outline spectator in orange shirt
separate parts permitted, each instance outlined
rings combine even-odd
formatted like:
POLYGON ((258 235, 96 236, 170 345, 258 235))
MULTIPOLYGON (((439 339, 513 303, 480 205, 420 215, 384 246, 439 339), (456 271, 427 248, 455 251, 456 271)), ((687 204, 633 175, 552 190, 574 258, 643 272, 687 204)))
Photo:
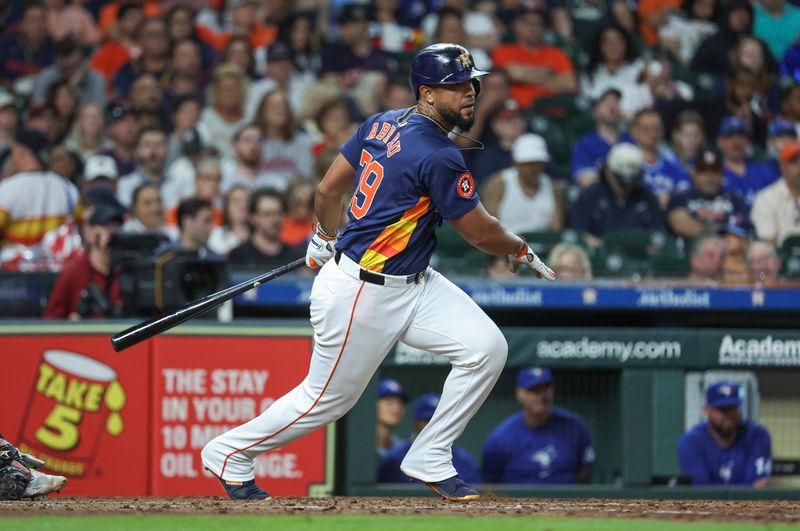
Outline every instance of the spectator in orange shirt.
POLYGON ((126 63, 140 54, 140 50, 137 35, 138 30, 143 20, 143 14, 141 6, 136 4, 127 4, 119 8, 116 38, 107 40, 97 51, 92 58, 90 65, 93 69, 102 74, 109 84, 115 75, 126 63))
POLYGON ((265 47, 275 40, 277 33, 277 28, 263 24, 263 19, 259 3, 254 0, 231 0, 227 2, 228 14, 224 18, 230 22, 222 32, 217 32, 208 26, 198 25, 197 30, 198 36, 205 42, 219 51, 223 49, 233 35, 243 35, 247 36, 253 49, 265 47))
POLYGON ((286 193, 287 201, 287 210, 283 220, 279 238, 283 243, 289 246, 305 245, 313 233, 313 218, 314 186, 310 181, 302 179, 295 179, 290 183, 286 193))
POLYGON ((548 23, 548 15, 544 10, 522 8, 515 19, 513 26, 515 39, 514 43, 501 45, 495 48, 492 54, 492 60, 495 66, 506 71, 511 81, 511 95, 527 110, 537 98, 564 93, 571 93, 577 91, 577 80, 575 69, 567 55, 560 49, 544 44, 543 40, 545 28, 548 23))
POLYGON ((654 46, 658 44, 658 30, 662 25, 666 23, 671 12, 680 10, 684 0, 639 0, 638 7, 639 33, 647 46, 654 46))

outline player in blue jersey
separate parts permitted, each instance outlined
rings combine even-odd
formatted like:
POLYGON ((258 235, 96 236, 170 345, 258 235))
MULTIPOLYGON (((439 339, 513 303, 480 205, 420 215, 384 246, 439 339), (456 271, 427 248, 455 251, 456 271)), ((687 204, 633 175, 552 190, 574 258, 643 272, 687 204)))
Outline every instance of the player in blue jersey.
POLYGON ((694 485, 744 485, 759 488, 766 486, 771 475, 772 457, 770 436, 766 428, 752 421, 742 419, 740 410, 741 402, 741 390, 738 384, 728 381, 720 381, 709 386, 706 392, 706 404, 704 410, 708 419, 698 424, 681 436, 678 446, 678 455, 682 473, 691 476, 694 485))
MULTIPOLYGON (((392 447, 380 458, 378 466, 378 482, 395 482, 393 483, 408 482, 408 477, 400 470, 400 465, 411 446, 414 438, 430 421, 440 401, 440 396, 435 393, 427 393, 418 398, 414 404, 413 414, 414 418, 412 439, 402 441, 392 447)), ((452 449, 452 462, 459 476, 467 483, 476 483, 480 481, 477 465, 472 457, 466 450, 454 445, 452 449)))
POLYGON ((533 484, 569 484, 588 481, 595 456, 591 435, 584 421, 576 414, 553 404, 554 394, 552 375, 548 368, 533 367, 520 369, 517 380, 516 397, 523 409, 504 420, 488 437, 483 448, 483 482, 490 483, 533 484))
POLYGON ((254 483, 256 455, 277 448, 344 415, 358 399, 378 366, 396 341, 446 357, 452 365, 433 418, 413 442, 400 467, 404 475, 422 481, 449 501, 476 501, 480 494, 458 476, 451 457, 451 446, 488 395, 506 362, 507 344, 501 332, 472 299, 428 265, 436 246, 435 230, 446 219, 471 244, 492 255, 508 256, 512 270, 526 264, 539 276, 553 281, 556 277, 522 238, 506 230, 480 203, 472 176, 459 150, 448 136, 456 128, 466 131, 472 126, 482 71, 477 69, 469 52, 458 44, 436 44, 423 49, 412 61, 410 79, 417 103, 414 107, 380 113, 367 119, 344 145, 316 189, 315 212, 319 223, 307 249, 306 262, 311 268, 320 268, 310 293, 310 317, 314 332, 314 348, 308 375, 300 385, 282 397, 260 416, 212 440, 202 451, 203 464, 220 479, 227 493, 233 498, 264 499, 269 495, 254 483), (337 231, 344 194, 352 194, 347 210, 349 221, 341 236, 337 231))
POLYGON ((403 441, 394 431, 404 419, 408 400, 408 395, 400 382, 395 379, 383 379, 378 382, 378 396, 376 406, 376 433, 375 438, 377 455, 382 458, 387 451, 403 441))

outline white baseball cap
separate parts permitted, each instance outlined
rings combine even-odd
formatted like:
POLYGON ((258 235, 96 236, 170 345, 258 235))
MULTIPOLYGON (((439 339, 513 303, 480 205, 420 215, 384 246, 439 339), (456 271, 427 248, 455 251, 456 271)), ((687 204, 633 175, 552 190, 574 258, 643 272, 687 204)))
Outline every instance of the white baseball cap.
POLYGON ((639 176, 643 170, 644 159, 641 150, 633 144, 625 143, 614 145, 610 151, 607 160, 608 168, 613 173, 629 179, 639 176))
POLYGON ((545 140, 539 135, 531 133, 526 133, 518 137, 514 142, 512 148, 512 160, 516 163, 541 162, 548 162, 551 160, 547 148, 545 140))
POLYGON ((87 159, 84 168, 84 181, 88 182, 101 177, 105 177, 111 180, 116 180, 118 177, 118 170, 117 165, 114 159, 107 155, 94 155, 87 159))

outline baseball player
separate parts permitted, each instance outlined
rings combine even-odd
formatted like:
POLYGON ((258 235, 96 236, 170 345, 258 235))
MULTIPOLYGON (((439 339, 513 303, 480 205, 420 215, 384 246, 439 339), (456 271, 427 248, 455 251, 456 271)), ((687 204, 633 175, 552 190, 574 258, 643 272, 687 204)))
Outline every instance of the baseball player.
POLYGON ((678 446, 678 455, 682 473, 690 475, 695 485, 746 485, 758 488, 767 486, 772 466, 771 440, 766 428, 752 421, 742 419, 740 409, 741 403, 741 390, 739 384, 723 380, 710 385, 706 391, 706 403, 704 409, 707 420, 698 424, 681 436, 678 446))
POLYGON ((408 395, 400 382, 395 379, 382 379, 378 385, 378 397, 376 407, 376 450, 379 457, 383 457, 390 448, 402 442, 402 439, 393 431, 401 422, 405 416, 408 399, 408 395))
POLYGON ((509 417, 491 433, 484 444, 483 455, 483 482, 488 483, 551 484, 568 484, 588 481, 595 456, 590 433, 584 422, 578 415, 553 404, 554 396, 552 373, 548 368, 533 367, 521 369, 517 376, 516 397, 523 409, 509 417))
MULTIPOLYGON (((378 481, 399 483, 408 481, 407 476, 401 472, 400 465, 411 446, 414 438, 428 423, 432 417, 440 401, 440 396, 436 393, 428 393, 419 397, 414 404, 413 415, 413 425, 414 433, 411 439, 399 442, 386 452, 379 461, 378 468, 378 481)), ((454 445, 452 449, 452 462, 459 476, 467 483, 480 481, 477 465, 472 457, 466 450, 454 445)))
POLYGON ((67 481, 65 477, 45 474, 35 469, 43 467, 45 462, 31 455, 20 453, 18 449, 0 435, 0 500, 18 500, 24 498, 32 498, 59 491, 66 486, 67 481))
POLYGON ((522 238, 509 232, 483 209, 476 192, 474 180, 460 152, 448 136, 453 129, 470 130, 483 71, 477 69, 469 52, 458 44, 434 44, 420 51, 411 63, 410 81, 418 103, 414 107, 385 112, 369 117, 343 146, 316 189, 315 210, 318 223, 307 250, 306 263, 319 270, 310 293, 310 316, 315 344, 307 378, 260 416, 213 439, 202 451, 202 463, 222 481, 228 495, 235 498, 262 499, 270 497, 254 483, 254 458, 260 453, 279 447, 344 415, 354 404, 395 341, 447 357, 452 366, 434 415, 413 443, 400 467, 404 474, 426 484, 449 501, 468 501, 480 498, 476 490, 459 478, 451 460, 451 446, 490 392, 505 363, 508 347, 501 332, 472 299, 428 265, 436 246, 435 229, 447 219, 468 242, 492 255, 507 255, 514 271, 523 263, 540 276, 554 281, 554 273, 541 261, 522 238), (344 194, 353 194, 347 208, 349 221, 342 235, 337 230, 344 194))

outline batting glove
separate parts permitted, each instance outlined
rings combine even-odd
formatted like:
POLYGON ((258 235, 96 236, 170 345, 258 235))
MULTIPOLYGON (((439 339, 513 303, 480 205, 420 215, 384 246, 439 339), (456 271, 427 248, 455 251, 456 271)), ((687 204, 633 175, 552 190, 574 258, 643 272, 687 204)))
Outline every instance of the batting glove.
POLYGON ((317 224, 315 228, 315 232, 308 245, 306 255, 306 265, 313 269, 317 269, 321 267, 335 255, 335 246, 338 240, 338 233, 333 236, 328 234, 317 224))
POLYGON ((517 253, 509 255, 510 267, 512 272, 516 272, 521 264, 529 266, 534 272, 538 278, 544 278, 553 281, 556 277, 554 272, 543 262, 523 239, 523 244, 517 253))

